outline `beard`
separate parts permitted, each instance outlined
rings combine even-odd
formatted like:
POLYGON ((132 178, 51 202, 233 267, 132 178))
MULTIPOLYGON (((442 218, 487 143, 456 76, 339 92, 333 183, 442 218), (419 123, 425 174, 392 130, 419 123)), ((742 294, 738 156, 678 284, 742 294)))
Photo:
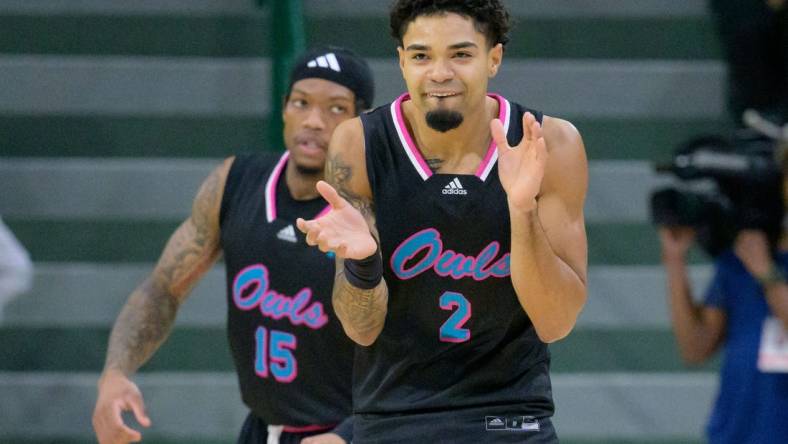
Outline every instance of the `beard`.
POLYGON ((438 109, 436 110, 428 111, 426 114, 426 122, 429 127, 437 131, 444 132, 457 128, 463 123, 464 118, 462 114, 456 111, 443 109, 438 109))
POLYGON ((318 176, 323 174, 324 170, 323 168, 311 167, 296 164, 296 170, 300 175, 305 176, 318 176))

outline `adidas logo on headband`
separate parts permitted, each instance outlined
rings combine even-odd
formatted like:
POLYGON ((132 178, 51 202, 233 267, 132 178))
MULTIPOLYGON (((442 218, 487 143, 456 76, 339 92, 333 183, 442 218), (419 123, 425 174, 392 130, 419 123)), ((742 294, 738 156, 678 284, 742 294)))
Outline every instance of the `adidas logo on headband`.
POLYGON ((332 52, 318 57, 312 60, 307 63, 307 67, 311 68, 320 67, 325 68, 329 68, 337 72, 342 72, 338 61, 334 53, 332 52))
POLYGON ((312 49, 302 55, 295 61, 289 77, 289 89, 291 89, 294 83, 300 80, 310 78, 319 78, 339 84, 351 90, 359 101, 360 111, 370 108, 374 99, 374 84, 370 67, 364 59, 351 51, 340 47, 322 47, 312 49))

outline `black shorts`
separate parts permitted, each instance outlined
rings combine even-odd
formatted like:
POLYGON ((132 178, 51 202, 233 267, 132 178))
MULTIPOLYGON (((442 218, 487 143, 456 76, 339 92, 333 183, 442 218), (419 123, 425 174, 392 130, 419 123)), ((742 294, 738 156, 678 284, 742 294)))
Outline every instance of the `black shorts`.
POLYGON ((520 413, 496 412, 444 412, 425 413, 414 415, 369 415, 359 414, 355 415, 353 444, 393 444, 417 442, 436 444, 519 443, 524 444, 558 444, 558 439, 550 417, 537 418, 520 413))
MULTIPOLYGON (((250 413, 245 420, 236 444, 266 444, 268 435, 268 425, 261 419, 252 413, 250 413)), ((279 439, 280 444, 299 444, 302 439, 308 437, 329 432, 331 429, 303 432, 282 432, 279 439)))

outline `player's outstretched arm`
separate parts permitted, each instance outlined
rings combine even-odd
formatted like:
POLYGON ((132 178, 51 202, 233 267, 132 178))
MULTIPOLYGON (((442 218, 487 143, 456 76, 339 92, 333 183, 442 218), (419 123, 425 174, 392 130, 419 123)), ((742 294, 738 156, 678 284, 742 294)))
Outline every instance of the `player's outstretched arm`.
POLYGON ((336 129, 331 140, 326 165, 325 182, 318 183, 318 190, 332 207, 331 211, 320 219, 308 221, 298 220, 297 225, 307 236, 307 243, 318 246, 322 251, 335 251, 337 259, 336 273, 332 299, 334 309, 347 335, 358 344, 366 346, 371 345, 382 331, 387 311, 388 290, 382 276, 382 260, 378 245, 371 189, 367 178, 363 132, 360 119, 356 118, 342 123, 336 129))
POLYGON ((507 195, 512 229, 511 262, 511 276, 519 301, 532 321, 540 339, 545 342, 553 342, 569 335, 586 300, 587 247, 583 211, 588 175, 584 146, 577 130, 568 122, 546 116, 541 126, 529 112, 523 118, 524 136, 519 145, 509 148, 500 121, 493 121, 491 128, 499 150, 499 176, 507 195))
POLYGON ((98 397, 93 416, 93 423, 99 443, 123 443, 140 441, 141 436, 139 432, 126 426, 121 419, 122 410, 132 410, 140 424, 146 427, 151 423, 145 412, 142 396, 138 388, 129 378, 141 365, 149 359, 167 337, 174 322, 177 310, 192 288, 220 256, 219 231, 219 213, 225 181, 233 159, 229 158, 214 170, 202 184, 193 203, 191 216, 177 228, 170 238, 153 272, 133 291, 114 324, 110 338, 104 370, 98 382, 98 397))

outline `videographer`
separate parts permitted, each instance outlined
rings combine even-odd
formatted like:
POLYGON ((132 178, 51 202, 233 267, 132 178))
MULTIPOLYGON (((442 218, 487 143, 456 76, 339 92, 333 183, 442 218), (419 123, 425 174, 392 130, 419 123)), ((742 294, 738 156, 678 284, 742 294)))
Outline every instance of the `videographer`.
MULTIPOLYGON (((788 326, 788 232, 784 229, 780 239, 772 243, 762 230, 745 229, 738 232, 732 246, 715 258, 715 272, 702 303, 694 302, 688 276, 687 253, 696 238, 696 231, 693 227, 661 225, 659 229, 662 251, 662 260, 667 272, 669 300, 673 328, 683 360, 689 364, 699 364, 708 360, 720 349, 724 350, 718 395, 706 429, 708 441, 713 444, 764 444, 788 442, 788 339, 785 332, 788 326), (766 327, 774 329, 764 335, 766 327)), ((784 202, 788 202, 788 181, 783 180, 784 202)))

